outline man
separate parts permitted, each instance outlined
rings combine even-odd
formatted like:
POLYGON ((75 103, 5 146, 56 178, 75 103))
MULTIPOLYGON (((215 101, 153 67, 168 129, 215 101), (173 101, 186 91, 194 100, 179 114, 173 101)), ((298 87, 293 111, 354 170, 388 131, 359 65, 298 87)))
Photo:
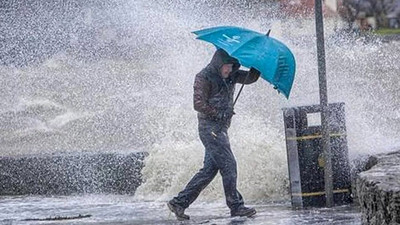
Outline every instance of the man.
POLYGON ((235 158, 231 150, 227 131, 230 125, 232 116, 234 115, 233 106, 234 89, 236 83, 249 84, 256 82, 260 75, 258 71, 252 68, 249 72, 238 70, 240 66, 238 60, 229 56, 224 50, 218 49, 215 53, 210 63, 201 72, 196 75, 194 85, 194 109, 198 112, 199 130, 199 136, 205 148, 204 166, 190 181, 185 188, 174 198, 167 203, 168 207, 176 216, 178 220, 187 220, 191 218, 183 212, 197 197, 200 193, 213 179, 219 170, 222 177, 225 195, 227 204, 231 212, 231 216, 251 216, 256 213, 255 209, 245 207, 242 196, 237 189, 237 167, 235 158))

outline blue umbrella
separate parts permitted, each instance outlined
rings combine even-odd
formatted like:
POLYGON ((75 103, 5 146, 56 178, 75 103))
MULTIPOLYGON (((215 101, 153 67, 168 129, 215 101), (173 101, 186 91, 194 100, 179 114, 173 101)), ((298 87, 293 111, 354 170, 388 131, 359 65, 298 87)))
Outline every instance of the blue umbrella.
POLYGON ((220 26, 196 31, 192 32, 197 35, 197 39, 207 41, 224 50, 231 56, 239 60, 240 64, 249 68, 253 67, 261 72, 261 77, 271 83, 276 89, 284 94, 288 99, 293 84, 295 72, 295 59, 289 48, 279 41, 264 34, 243 28, 231 26, 220 26))

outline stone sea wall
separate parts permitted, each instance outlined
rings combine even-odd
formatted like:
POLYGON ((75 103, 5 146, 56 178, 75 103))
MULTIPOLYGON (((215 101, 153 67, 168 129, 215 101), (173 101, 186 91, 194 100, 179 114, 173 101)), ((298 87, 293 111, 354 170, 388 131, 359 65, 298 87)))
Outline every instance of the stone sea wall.
POLYGON ((137 188, 142 182, 142 177, 141 170, 144 166, 143 160, 147 153, 133 153, 127 154, 105 153, 89 154, 85 154, 56 155, 9 157, 0 157, 0 195, 20 195, 33 194, 56 195, 65 195, 77 193, 104 193, 127 194, 134 194, 137 188))
POLYGON ((375 164, 370 169, 358 174, 356 184, 357 194, 362 214, 361 216, 363 224, 378 225, 389 225, 400 224, 400 151, 373 156, 368 160, 375 164))

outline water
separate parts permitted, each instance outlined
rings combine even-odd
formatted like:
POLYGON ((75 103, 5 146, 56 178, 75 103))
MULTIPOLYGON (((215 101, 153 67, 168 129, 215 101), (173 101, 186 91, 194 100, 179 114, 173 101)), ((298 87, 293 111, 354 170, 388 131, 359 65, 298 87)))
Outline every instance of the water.
MULTIPOLYGON (((264 32, 272 29, 270 35, 282 41, 292 49, 298 64, 295 82, 289 101, 279 94, 266 82, 260 81, 245 88, 235 109, 236 113, 230 132, 231 144, 238 161, 239 180, 238 187, 246 200, 256 203, 274 200, 288 200, 288 178, 282 114, 281 107, 314 104, 319 103, 314 21, 309 18, 286 18, 273 3, 222 0, 211 3, 204 1, 115 1, 55 2, 46 4, 30 1, 23 2, 1 3, 0 32, 4 44, 0 46, 1 99, 0 104, 0 152, 2 156, 80 152, 121 152, 150 151, 143 172, 147 181, 139 189, 135 197, 139 201, 163 201, 175 195, 201 166, 204 149, 198 137, 196 114, 192 106, 192 88, 194 77, 209 61, 215 49, 209 44, 195 40, 191 31, 211 26, 224 25, 242 26, 264 32)), ((334 33, 335 19, 325 19, 328 94, 330 102, 346 102, 346 109, 349 152, 351 159, 361 154, 371 154, 393 150, 399 146, 400 97, 398 73, 400 42, 383 42, 377 39, 354 38, 350 35, 334 33)), ((223 201, 222 181, 218 176, 201 195, 198 202, 223 201)))
POLYGON ((0 199, 0 224, 4 225, 17 224, 105 224, 147 224, 151 225, 178 224, 219 224, 217 225, 228 224, 258 225, 277 224, 285 225, 294 224, 318 224, 322 225, 335 224, 343 224, 350 225, 361 224, 360 218, 357 209, 346 206, 337 207, 330 209, 292 210, 287 203, 268 203, 253 205, 258 211, 257 216, 253 218, 242 218, 238 217, 230 218, 229 211, 223 203, 218 203, 196 202, 186 211, 191 217, 190 221, 182 222, 178 222, 175 218, 168 210, 164 202, 152 201, 137 201, 133 196, 97 195, 87 195, 85 196, 77 196, 39 197, 31 196, 9 197, 0 199), (58 217, 77 217, 78 215, 91 217, 79 219, 72 219, 61 221, 42 221, 46 219, 58 217))

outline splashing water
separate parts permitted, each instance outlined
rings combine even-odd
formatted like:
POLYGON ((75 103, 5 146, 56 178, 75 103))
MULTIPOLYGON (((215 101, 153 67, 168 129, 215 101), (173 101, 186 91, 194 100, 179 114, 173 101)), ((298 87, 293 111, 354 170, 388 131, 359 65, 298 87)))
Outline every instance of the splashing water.
MULTIPOLYGON (((246 86, 235 109, 236 113, 230 131, 231 145, 238 162, 238 187, 247 200, 270 200, 287 198, 288 176, 282 114, 281 108, 319 103, 314 21, 306 18, 285 18, 274 3, 218 0, 212 3, 205 1, 160 1, 156 3, 144 1, 117 1, 72 2, 67 5, 56 7, 56 3, 44 5, 40 3, 17 3, 1 6, 1 36, 8 44, 0 46, 1 77, 0 124, 0 155, 13 155, 61 152, 104 151, 122 152, 149 151, 144 172, 146 182, 137 190, 136 199, 165 200, 178 193, 201 166, 204 150, 197 134, 197 118, 192 106, 192 88, 194 77, 209 61, 215 49, 211 45, 195 40, 190 31, 217 25, 237 25, 264 32, 272 29, 271 35, 291 47, 297 61, 297 74, 289 101, 280 95, 267 83, 261 80, 254 85, 246 86)), ((345 102, 350 158, 360 154, 384 152, 399 146, 398 130, 400 118, 399 63, 400 42, 383 42, 377 39, 367 40, 333 32, 336 21, 328 18, 325 23, 328 92, 329 102, 345 102)), ((202 200, 223 199, 222 179, 218 176, 201 195, 202 200)))

